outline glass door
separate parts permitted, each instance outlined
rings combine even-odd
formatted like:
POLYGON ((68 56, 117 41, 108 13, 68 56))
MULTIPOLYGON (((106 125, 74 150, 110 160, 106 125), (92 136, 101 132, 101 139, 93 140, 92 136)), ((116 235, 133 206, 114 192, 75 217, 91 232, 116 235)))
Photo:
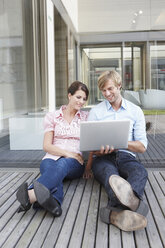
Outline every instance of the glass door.
POLYGON ((130 45, 132 46, 127 46, 123 48, 123 86, 124 90, 126 90, 137 91, 143 87, 142 66, 142 60, 143 48, 142 46, 130 45))

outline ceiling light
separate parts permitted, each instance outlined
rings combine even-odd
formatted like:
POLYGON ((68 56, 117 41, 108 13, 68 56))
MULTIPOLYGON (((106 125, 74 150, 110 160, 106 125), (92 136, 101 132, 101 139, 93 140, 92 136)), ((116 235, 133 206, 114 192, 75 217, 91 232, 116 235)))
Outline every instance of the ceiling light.
POLYGON ((139 15, 140 15, 144 12, 142 10, 139 10, 139 15))
POLYGON ((134 20, 131 22, 135 24, 137 22, 134 20))

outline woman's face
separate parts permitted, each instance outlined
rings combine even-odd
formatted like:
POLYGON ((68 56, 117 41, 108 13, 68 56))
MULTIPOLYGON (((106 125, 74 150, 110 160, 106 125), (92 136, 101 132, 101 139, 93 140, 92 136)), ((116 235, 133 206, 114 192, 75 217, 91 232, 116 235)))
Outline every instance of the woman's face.
POLYGON ((75 95, 71 95, 70 93, 68 94, 69 102, 69 103, 72 107, 73 108, 77 110, 78 110, 83 107, 83 106, 86 102, 87 98, 86 100, 86 94, 85 92, 81 90, 77 90, 74 94, 75 95))

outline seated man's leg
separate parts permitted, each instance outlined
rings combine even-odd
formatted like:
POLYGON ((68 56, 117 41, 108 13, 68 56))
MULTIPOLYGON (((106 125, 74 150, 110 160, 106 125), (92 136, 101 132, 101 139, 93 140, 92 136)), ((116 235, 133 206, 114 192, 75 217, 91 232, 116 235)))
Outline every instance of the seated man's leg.
POLYGON ((111 176, 109 180, 110 185, 114 192, 117 197, 122 204, 130 209, 139 213, 145 216, 147 215, 148 211, 148 206, 142 201, 142 197, 147 179, 147 174, 148 176, 146 169, 137 161, 135 157, 131 155, 124 152, 119 152, 117 158, 117 165, 119 172, 119 176, 111 176), (122 178, 124 177, 125 179, 122 178))
POLYGON ((118 158, 117 161, 118 165, 119 175, 125 178, 130 184, 133 190, 139 199, 142 199, 143 197, 144 189, 148 178, 148 174, 147 171, 141 163, 133 156, 132 155, 125 152, 119 152, 118 158))
POLYGON ((128 210, 121 210, 116 208, 110 207, 112 208, 105 208, 101 209, 100 213, 100 217, 102 221, 108 224, 112 224, 124 231, 134 231, 142 229, 146 227, 147 225, 147 220, 144 216, 132 211, 128 210))
POLYGON ((118 175, 118 171, 115 164, 115 161, 110 159, 111 158, 110 154, 109 156, 105 155, 106 156, 101 156, 94 159, 92 164, 92 168, 93 174, 97 181, 103 185, 108 196, 108 201, 109 199, 108 206, 115 206, 119 204, 120 204, 114 193, 109 184, 109 177, 112 175, 118 175))

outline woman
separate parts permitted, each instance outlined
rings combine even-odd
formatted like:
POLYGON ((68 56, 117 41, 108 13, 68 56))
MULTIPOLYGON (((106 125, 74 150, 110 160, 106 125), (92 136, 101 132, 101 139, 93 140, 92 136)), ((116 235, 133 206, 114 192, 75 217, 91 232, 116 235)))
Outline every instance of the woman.
POLYGON ((44 123, 44 133, 45 131, 43 147, 46 154, 43 159, 40 166, 40 171, 41 175, 38 179, 34 181, 32 186, 28 187, 27 183, 22 184, 18 190, 16 196, 21 205, 18 212, 29 210, 33 203, 37 203, 55 216, 60 216, 62 213, 61 205, 63 200, 63 182, 64 178, 73 179, 81 177, 84 172, 83 158, 79 150, 80 132, 80 121, 87 121, 88 112, 80 110, 88 99, 89 92, 85 84, 75 80, 70 86, 68 90, 68 97, 69 101, 67 106, 63 105, 58 111, 50 112, 45 116, 44 123))

